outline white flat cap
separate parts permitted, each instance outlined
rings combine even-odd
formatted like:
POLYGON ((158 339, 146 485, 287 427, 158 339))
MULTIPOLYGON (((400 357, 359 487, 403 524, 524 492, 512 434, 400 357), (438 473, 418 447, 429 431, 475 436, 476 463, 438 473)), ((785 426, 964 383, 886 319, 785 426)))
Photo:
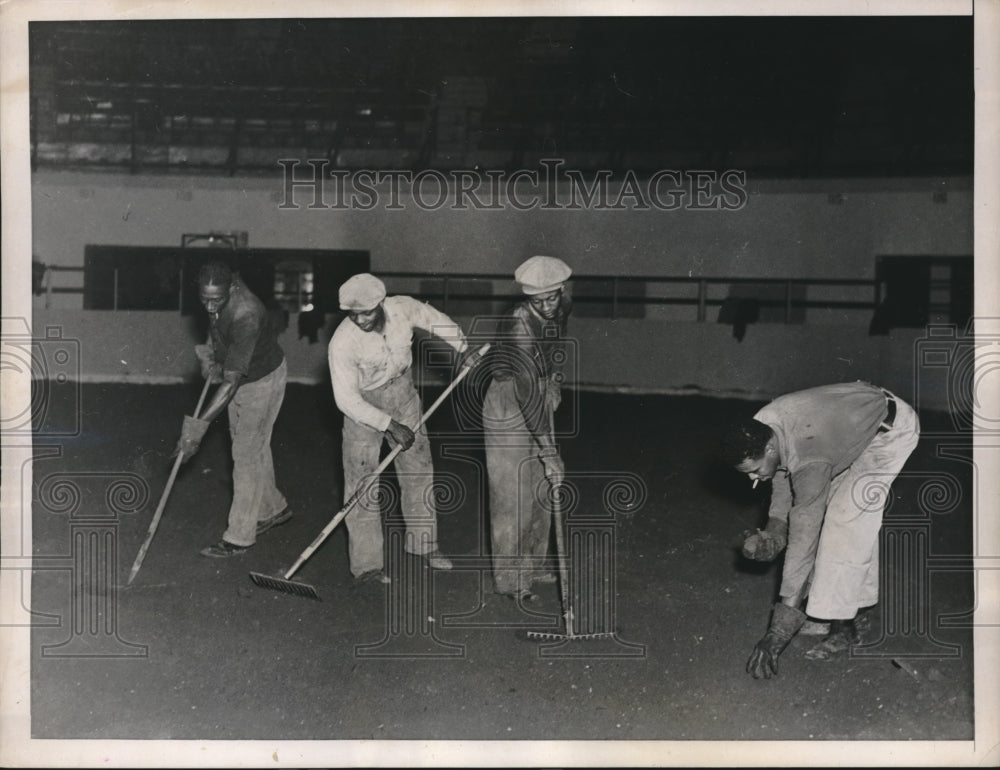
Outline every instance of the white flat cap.
POLYGON ((384 283, 376 277, 368 273, 353 275, 339 289, 340 310, 365 312, 374 309, 386 296, 386 289, 384 283))
POLYGON ((532 295, 550 292, 560 288, 565 281, 571 276, 572 270, 566 263, 557 258, 549 256, 532 256, 520 265, 515 271, 514 280, 521 285, 522 290, 525 294, 532 295))

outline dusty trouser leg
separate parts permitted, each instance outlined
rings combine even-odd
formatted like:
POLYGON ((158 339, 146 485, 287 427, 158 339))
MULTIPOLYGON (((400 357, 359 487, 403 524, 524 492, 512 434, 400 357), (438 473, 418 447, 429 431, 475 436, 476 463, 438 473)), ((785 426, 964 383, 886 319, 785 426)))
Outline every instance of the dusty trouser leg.
MULTIPOLYGON (((367 572, 381 570, 384 563, 382 521, 376 485, 364 494, 345 518, 348 534, 349 563, 352 574, 357 577, 367 572)), ((361 485, 367 481, 379 464, 379 456, 384 434, 344 416, 342 447, 344 474, 344 505, 361 485)))
POLYGON ((913 409, 897 398, 897 412, 893 429, 877 435, 855 463, 838 478, 836 487, 832 488, 817 553, 814 578, 808 605, 810 616, 832 620, 830 637, 806 655, 813 659, 823 659, 856 643, 859 637, 854 622, 858 609, 876 604, 878 600, 879 572, 879 532, 884 508, 893 482, 917 444, 919 437, 919 423, 913 409))
POLYGON ((425 555, 437 550, 437 519, 433 491, 434 472, 430 444, 425 426, 415 429, 421 418, 421 402, 409 376, 399 378, 388 387, 384 395, 393 402, 386 409, 399 422, 414 430, 414 443, 410 448, 398 454, 394 462, 401 493, 400 507, 406 526, 405 549, 410 553, 425 555))
POLYGON ((233 498, 223 539, 237 546, 250 546, 256 542, 256 523, 281 511, 288 503, 276 486, 270 443, 274 424, 283 400, 286 381, 286 366, 284 361, 275 371, 257 381, 240 386, 229 405, 228 410, 233 460, 233 498))
POLYGON ((517 594, 529 589, 532 570, 544 557, 547 551, 550 523, 549 513, 544 503, 545 486, 543 466, 536 456, 537 450, 526 427, 514 394, 514 381, 493 381, 487 393, 483 407, 486 454, 490 496, 491 549, 494 559, 494 580, 497 593, 517 594))

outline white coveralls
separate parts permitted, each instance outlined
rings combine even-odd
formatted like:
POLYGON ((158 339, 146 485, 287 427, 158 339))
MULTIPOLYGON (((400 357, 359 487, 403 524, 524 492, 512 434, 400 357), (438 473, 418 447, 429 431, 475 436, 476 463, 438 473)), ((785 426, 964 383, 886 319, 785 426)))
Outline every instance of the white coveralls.
MULTIPOLYGON (((464 333, 450 318, 431 306, 406 296, 393 296, 383 299, 385 322, 382 331, 363 332, 350 318, 345 318, 335 331, 328 349, 328 359, 335 401, 344 416, 343 439, 344 503, 377 467, 385 431, 392 419, 414 430, 422 414, 421 402, 411 377, 413 329, 420 328, 443 339, 460 352, 466 349, 464 333)), ((437 551, 437 524, 434 500, 428 489, 433 481, 433 464, 426 430, 423 426, 415 432, 415 444, 395 457, 394 464, 400 487, 402 513, 407 526, 406 550, 417 555, 437 551)), ((382 522, 377 495, 367 494, 345 518, 348 531, 350 568, 355 577, 384 567, 382 522)))

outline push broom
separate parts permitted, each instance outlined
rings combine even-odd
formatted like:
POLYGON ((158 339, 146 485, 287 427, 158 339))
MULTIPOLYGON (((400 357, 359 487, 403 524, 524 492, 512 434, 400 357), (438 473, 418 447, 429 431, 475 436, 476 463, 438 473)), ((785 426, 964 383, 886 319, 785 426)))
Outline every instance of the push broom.
MULTIPOLYGON (((184 456, 183 453, 178 452, 165 488, 162 494, 152 520, 149 526, 146 537, 140 548, 132 566, 127 581, 128 586, 132 583, 141 567, 148 549, 156 532, 161 518, 184 456)), ((198 418, 212 380, 207 377, 193 416, 198 418)))
MULTIPOLYGON (((378 481, 381 474, 402 450, 401 446, 397 445, 357 489, 344 506, 330 521, 313 541, 301 554, 293 565, 280 578, 257 572, 250 572, 250 578, 256 585, 297 596, 320 600, 317 590, 311 585, 290 579, 320 546, 367 492, 370 487, 378 481)), ((423 425, 470 371, 471 366, 465 365, 432 405, 426 410, 414 428, 414 433, 423 425)), ((479 349, 478 354, 481 358, 488 350, 490 345, 486 344, 479 349)))

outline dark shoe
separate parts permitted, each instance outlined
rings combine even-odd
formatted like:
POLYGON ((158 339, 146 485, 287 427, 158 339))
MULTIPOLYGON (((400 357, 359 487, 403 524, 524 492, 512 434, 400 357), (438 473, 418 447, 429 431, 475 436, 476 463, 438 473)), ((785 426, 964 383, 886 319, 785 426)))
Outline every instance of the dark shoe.
POLYGON ((273 516, 263 520, 258 521, 256 527, 256 534, 259 535, 274 527, 285 523, 292 518, 293 512, 287 505, 284 509, 273 516))
POLYGON ((201 550, 200 554, 207 557, 222 558, 246 553, 247 547, 236 545, 224 540, 220 540, 219 542, 201 550))
POLYGON ((371 583, 390 584, 391 580, 382 569, 374 569, 365 572, 355 577, 355 583, 360 585, 361 584, 371 583))

